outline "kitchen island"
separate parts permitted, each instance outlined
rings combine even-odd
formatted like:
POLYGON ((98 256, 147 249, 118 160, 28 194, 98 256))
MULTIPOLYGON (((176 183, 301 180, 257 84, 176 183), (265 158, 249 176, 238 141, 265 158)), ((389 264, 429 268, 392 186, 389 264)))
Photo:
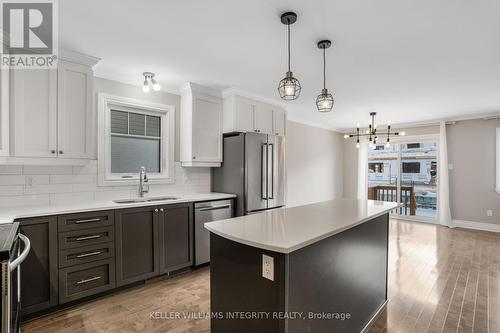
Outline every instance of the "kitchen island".
POLYGON ((366 200, 338 199, 304 206, 274 210, 252 215, 208 223, 204 225, 211 233, 211 332, 257 332, 261 333, 330 332, 357 333, 366 331, 384 308, 387 301, 388 232, 389 212, 399 206, 395 203, 366 200))

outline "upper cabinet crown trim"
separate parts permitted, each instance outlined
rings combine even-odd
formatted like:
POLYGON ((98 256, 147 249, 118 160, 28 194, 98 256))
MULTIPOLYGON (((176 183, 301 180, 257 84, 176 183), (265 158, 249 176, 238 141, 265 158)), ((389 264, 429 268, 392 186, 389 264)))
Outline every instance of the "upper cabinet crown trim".
POLYGON ((221 94, 223 98, 229 98, 234 96, 238 96, 254 100, 273 105, 273 106, 280 107, 286 109, 287 104, 282 101, 283 100, 274 99, 266 97, 235 87, 231 87, 223 90, 221 94))
POLYGON ((101 59, 100 58, 81 53, 74 51, 67 50, 63 49, 59 49, 58 59, 63 60, 63 61, 75 63, 90 67, 92 68, 96 66, 101 59))
POLYGON ((180 87, 180 91, 182 94, 189 93, 197 93, 205 95, 213 96, 214 97, 221 98, 222 96, 221 92, 217 90, 194 83, 190 82, 186 83, 180 87))

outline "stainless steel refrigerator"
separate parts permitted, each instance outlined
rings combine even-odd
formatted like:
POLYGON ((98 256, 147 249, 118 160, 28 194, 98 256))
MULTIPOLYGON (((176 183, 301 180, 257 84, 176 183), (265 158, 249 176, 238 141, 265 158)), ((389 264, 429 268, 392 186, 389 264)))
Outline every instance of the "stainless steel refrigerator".
POLYGON ((237 195, 235 214, 239 216, 261 211, 280 207, 285 205, 285 138, 278 136, 255 133, 232 133, 224 135, 223 144, 223 162, 221 168, 213 168, 212 179, 212 190, 218 192, 233 193, 237 195))

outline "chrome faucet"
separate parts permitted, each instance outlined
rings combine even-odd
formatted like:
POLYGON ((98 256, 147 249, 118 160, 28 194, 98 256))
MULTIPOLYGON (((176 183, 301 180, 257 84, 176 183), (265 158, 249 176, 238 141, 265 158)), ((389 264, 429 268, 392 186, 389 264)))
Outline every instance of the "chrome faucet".
POLYGON ((143 165, 140 169, 139 176, 139 197, 143 197, 144 195, 144 193, 148 193, 149 191, 149 186, 146 186, 143 184, 148 182, 148 177, 146 171, 146 169, 143 165))

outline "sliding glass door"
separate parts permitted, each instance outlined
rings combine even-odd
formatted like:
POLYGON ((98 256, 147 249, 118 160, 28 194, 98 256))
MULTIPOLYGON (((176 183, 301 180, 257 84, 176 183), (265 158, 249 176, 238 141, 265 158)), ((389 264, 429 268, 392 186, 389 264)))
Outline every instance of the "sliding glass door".
POLYGON ((403 217, 425 220, 435 220, 437 216, 437 181, 438 145, 436 140, 419 140, 414 142, 412 141, 393 143, 388 146, 384 145, 377 145, 373 148, 368 150, 368 199, 397 202, 402 204, 397 214, 403 217))
POLYGON ((404 205, 401 214, 406 216, 431 219, 436 219, 437 215, 437 142, 414 142, 410 143, 404 143, 400 144, 400 160, 401 192, 402 196, 400 202, 404 205))

